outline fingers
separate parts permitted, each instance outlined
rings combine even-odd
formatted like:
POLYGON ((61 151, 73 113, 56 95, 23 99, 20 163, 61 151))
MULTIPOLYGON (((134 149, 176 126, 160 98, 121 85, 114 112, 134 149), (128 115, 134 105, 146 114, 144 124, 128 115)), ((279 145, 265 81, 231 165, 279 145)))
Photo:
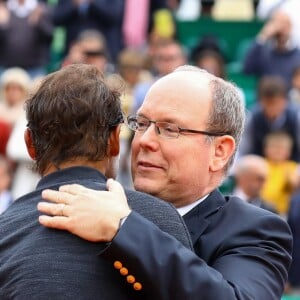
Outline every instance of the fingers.
POLYGON ((68 217, 69 215, 69 206, 65 204, 56 204, 44 202, 40 202, 39 204, 38 202, 37 208, 40 212, 53 216, 59 216, 68 217))
POLYGON ((59 189, 60 192, 64 192, 73 195, 77 195, 82 193, 88 190, 88 189, 81 185, 77 184, 70 184, 68 185, 64 185, 59 188, 59 189))
POLYGON ((68 230, 68 219, 60 216, 51 217, 42 215, 43 216, 39 216, 39 221, 42 225, 47 227, 52 228, 63 230, 68 230))
POLYGON ((42 197, 43 199, 57 203, 59 203, 70 204, 73 200, 73 195, 71 195, 68 193, 63 192, 59 191, 51 190, 47 189, 42 192, 42 197))
POLYGON ((123 188, 121 184, 117 181, 110 178, 110 179, 107 180, 107 187, 110 192, 113 192, 117 194, 122 197, 126 196, 125 195, 124 189, 123 188))

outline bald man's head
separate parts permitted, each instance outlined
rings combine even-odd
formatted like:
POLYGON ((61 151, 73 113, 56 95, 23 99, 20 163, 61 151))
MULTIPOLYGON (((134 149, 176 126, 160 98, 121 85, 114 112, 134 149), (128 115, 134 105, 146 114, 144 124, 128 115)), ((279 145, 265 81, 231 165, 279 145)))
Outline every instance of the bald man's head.
POLYGON ((234 174, 236 179, 237 187, 241 189, 249 198, 253 198, 258 197, 268 175, 268 166, 264 158, 256 155, 247 155, 242 157, 236 162, 234 174))

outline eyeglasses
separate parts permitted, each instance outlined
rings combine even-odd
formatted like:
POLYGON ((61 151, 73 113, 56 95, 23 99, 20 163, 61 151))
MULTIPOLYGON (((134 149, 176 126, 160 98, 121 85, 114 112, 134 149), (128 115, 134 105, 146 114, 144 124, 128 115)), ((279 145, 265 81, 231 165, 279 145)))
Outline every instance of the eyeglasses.
POLYGON ((162 137, 171 139, 174 138, 178 138, 179 134, 185 132, 189 133, 202 134, 209 136, 223 136, 228 134, 229 133, 221 132, 213 132, 196 130, 190 129, 182 128, 175 124, 167 122, 163 122, 155 121, 150 120, 145 117, 137 115, 132 115, 134 116, 129 116, 127 119, 127 124, 130 129, 136 132, 144 132, 148 129, 152 122, 155 126, 155 127, 157 134, 161 135, 162 137))

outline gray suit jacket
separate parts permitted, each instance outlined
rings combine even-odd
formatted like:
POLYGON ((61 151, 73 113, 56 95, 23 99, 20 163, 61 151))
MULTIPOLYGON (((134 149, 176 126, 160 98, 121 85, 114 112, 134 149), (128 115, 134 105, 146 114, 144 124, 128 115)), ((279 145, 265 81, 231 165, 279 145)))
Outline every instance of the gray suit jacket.
MULTIPOLYGON (((106 178, 95 169, 84 167, 75 167, 55 172, 41 179, 35 191, 17 200, 0 218, 0 299, 25 299, 49 299, 53 300, 60 299, 109 299, 113 300, 120 299, 155 299, 152 289, 145 289, 144 284, 132 269, 128 267, 126 258, 116 257, 128 271, 128 275, 133 275, 142 286, 142 290, 137 291, 133 288, 133 284, 127 282, 127 276, 121 275, 119 271, 114 268, 114 261, 107 261, 98 254, 110 247, 105 243, 93 243, 85 241, 67 232, 45 228, 38 223, 38 213, 36 206, 41 199, 41 191, 47 188, 55 189, 64 184, 78 183, 94 189, 105 189, 106 178)), ((135 210, 137 215, 142 215, 157 225, 160 229, 173 235, 187 247, 191 248, 188 232, 181 218, 173 207, 153 197, 137 192, 127 191, 128 200, 131 207, 135 210)), ((140 231, 139 227, 133 228, 133 234, 140 231)), ((138 250, 142 252, 142 244, 138 250)))

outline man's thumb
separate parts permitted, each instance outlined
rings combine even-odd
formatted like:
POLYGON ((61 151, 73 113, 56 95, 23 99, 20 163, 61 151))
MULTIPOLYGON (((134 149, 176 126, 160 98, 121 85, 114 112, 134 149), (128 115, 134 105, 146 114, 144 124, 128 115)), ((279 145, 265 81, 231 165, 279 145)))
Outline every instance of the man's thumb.
POLYGON ((107 180, 107 185, 108 191, 116 193, 121 196, 126 198, 124 190, 121 184, 117 181, 111 178, 107 180))

